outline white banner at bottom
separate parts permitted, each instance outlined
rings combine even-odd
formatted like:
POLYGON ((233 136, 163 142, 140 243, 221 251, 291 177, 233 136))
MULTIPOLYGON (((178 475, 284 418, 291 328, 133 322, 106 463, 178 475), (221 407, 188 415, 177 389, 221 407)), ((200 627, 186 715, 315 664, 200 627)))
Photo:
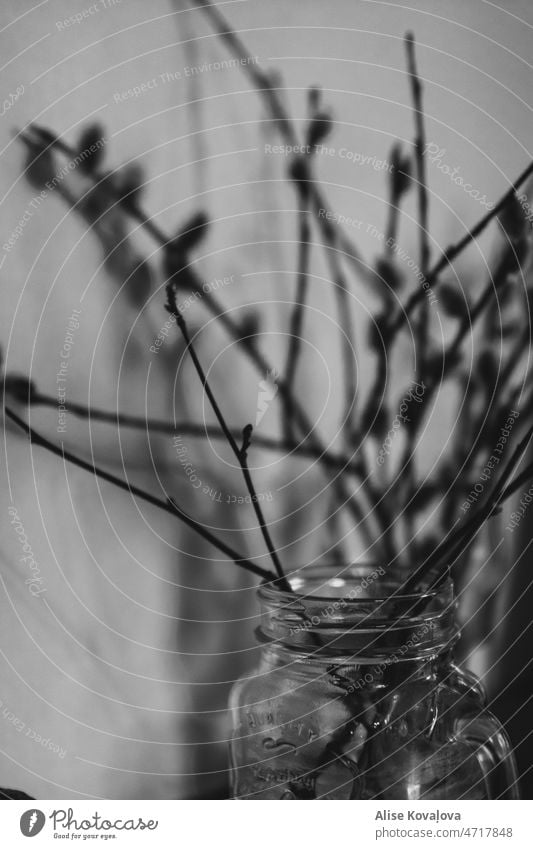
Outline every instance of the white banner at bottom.
POLYGON ((152 800, 44 801, 9 801, 0 808, 1 845, 10 848, 32 845, 36 848, 72 844, 116 847, 120 849, 131 847, 183 848, 286 849, 292 845, 300 849, 341 844, 349 849, 408 846, 412 849, 452 845, 465 848, 478 846, 529 849, 533 846, 533 828, 531 824, 531 803, 526 801, 421 802, 301 801, 294 805, 256 801, 234 804, 228 801, 164 801, 152 800))

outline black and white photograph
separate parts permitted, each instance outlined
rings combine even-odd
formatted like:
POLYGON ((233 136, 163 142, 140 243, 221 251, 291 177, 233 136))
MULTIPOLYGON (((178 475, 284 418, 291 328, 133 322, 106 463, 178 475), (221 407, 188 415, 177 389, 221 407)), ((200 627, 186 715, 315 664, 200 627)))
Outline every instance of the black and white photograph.
POLYGON ((2 846, 110 839, 133 846, 222 845, 286 847, 290 840, 332 841, 335 809, 226 807, 228 801, 353 801, 350 845, 413 846, 444 844, 531 847, 524 802, 533 798, 533 2, 521 0, 2 0, 0 11, 0 358, 1 379, 0 520, 0 785, 2 846))

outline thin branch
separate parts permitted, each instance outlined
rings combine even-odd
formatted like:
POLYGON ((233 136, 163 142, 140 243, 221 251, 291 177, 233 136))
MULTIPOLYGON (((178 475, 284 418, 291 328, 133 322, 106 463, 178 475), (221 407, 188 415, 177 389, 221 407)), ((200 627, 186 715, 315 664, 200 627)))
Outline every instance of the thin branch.
MULTIPOLYGON (((207 293, 188 263, 182 270, 186 268, 190 275, 191 280, 203 293, 202 299, 221 324, 242 348, 261 375, 272 372, 272 367, 250 339, 242 337, 241 329, 229 316, 211 293, 207 293)), ((278 385, 278 393, 283 403, 291 407, 294 419, 300 429, 303 440, 309 443, 319 462, 327 468, 329 464, 329 452, 313 431, 313 426, 297 399, 290 395, 284 380, 279 380, 278 385)), ((355 496, 350 495, 339 479, 332 484, 343 506, 349 510, 358 523, 369 544, 373 541, 364 526, 365 514, 355 500, 355 496)), ((142 226, 147 227, 153 238, 165 249, 171 240, 156 227, 148 227, 150 219, 136 207, 135 212, 129 204, 123 210, 139 220, 142 226)), ((54 146, 72 157, 76 157, 76 151, 48 131, 33 125, 34 129, 41 134, 41 143, 47 146, 42 149, 54 146)), ((90 176, 97 187, 106 181, 105 191, 120 201, 120 194, 106 182, 107 176, 93 171, 90 176)), ((339 474, 349 467, 355 472, 356 468, 350 459, 346 457, 346 464, 342 461, 338 466, 339 474)), ((327 230, 329 223, 324 218, 320 220, 327 230)))
POLYGON ((248 463, 247 453, 250 446, 253 429, 252 425, 248 423, 242 431, 243 440, 238 455, 241 468, 252 502, 261 531, 278 576, 281 580, 281 585, 286 589, 291 589, 285 577, 282 566, 272 540, 269 529, 265 520, 263 512, 258 500, 252 478, 249 470, 248 463))
MULTIPOLYGON (((427 278, 430 259, 428 220, 428 194, 426 182, 426 171, 424 154, 426 142, 422 96, 422 84, 417 71, 414 35, 408 32, 405 39, 408 69, 412 96, 415 125, 415 161, 417 184, 420 268, 423 279, 427 278)), ((420 381, 425 379, 427 362, 429 335, 429 300, 424 298, 421 305, 416 327, 416 345, 415 352, 416 372, 420 381)), ((403 482, 408 502, 410 494, 416 489, 415 449, 416 437, 416 428, 410 427, 407 431, 403 482)), ((412 511, 405 510, 404 517, 408 542, 414 538, 415 530, 412 511)))
MULTIPOLYGON (((331 485, 342 507, 348 510, 356 521, 357 525, 369 546, 376 542, 365 523, 367 516, 353 493, 349 492, 342 479, 341 475, 348 469, 363 481, 363 469, 359 460, 354 462, 353 457, 338 458, 339 463, 332 463, 330 454, 319 437, 314 431, 314 427, 300 403, 289 391, 284 378, 277 380, 278 394, 286 408, 290 408, 295 422, 299 429, 302 436, 302 445, 308 444, 317 460, 325 467, 336 465, 337 475, 331 485)), ((236 339, 247 350, 252 361, 263 375, 272 372, 270 365, 256 347, 246 339, 237 335, 236 339)))
POLYGON ((298 139, 275 92, 271 87, 269 77, 265 74, 255 65, 249 62, 250 54, 242 41, 215 4, 211 3, 207 0, 193 0, 194 4, 200 7, 210 21, 217 34, 241 64, 242 68, 258 91, 263 94, 274 117, 291 143, 296 144, 298 139))
MULTIPOLYGON (((402 589, 401 594, 408 594, 416 590, 426 576, 436 569, 445 561, 445 568, 449 568, 457 558, 470 544, 477 533, 487 520, 500 508, 503 503, 515 490, 515 483, 508 485, 509 480, 523 456, 533 435, 533 425, 528 430, 516 447, 511 457, 494 486, 486 502, 457 530, 450 531, 447 537, 434 551, 413 573, 409 578, 402 589)), ((523 480, 523 474, 517 478, 522 486, 523 480)))
MULTIPOLYGON (((338 309, 338 317, 341 333, 341 346, 343 354, 344 376, 343 384, 344 390, 344 408, 342 416, 343 422, 342 428, 344 436, 344 444, 348 451, 361 436, 356 431, 354 420, 357 390, 357 362, 355 350, 355 330, 352 312, 352 305, 348 296, 348 285, 337 253, 340 247, 338 239, 328 245, 323 245, 336 300, 338 309)), ((362 473, 365 477, 368 473, 365 466, 364 454, 361 461, 363 468, 362 473)))
MULTIPOLYGON (((441 256, 430 270, 427 276, 427 282, 434 291, 438 283, 439 274, 446 268, 463 252, 465 248, 481 234, 492 220, 496 217, 509 202, 517 190, 533 173, 533 160, 518 177, 492 210, 487 213, 462 239, 442 252, 441 256)), ((426 291, 420 286, 411 296, 400 310, 391 325, 392 332, 396 333, 407 322, 413 311, 422 300, 427 297, 426 291)))
MULTIPOLYGON (((298 142, 297 134, 290 119, 268 76, 260 71, 254 64, 249 62, 249 52, 239 37, 216 5, 206 0, 192 0, 204 13, 209 20, 214 30, 235 57, 241 61, 242 70, 249 78, 259 94, 264 98, 272 116, 286 142, 291 146, 296 146, 298 142)), ((315 182, 310 177, 306 187, 317 222, 326 240, 329 241, 329 224, 324 215, 324 210, 328 208, 327 201, 315 182)), ((368 282, 372 276, 361 255, 353 243, 339 225, 339 243, 356 272, 368 282)), ((302 181, 295 181, 297 190, 300 194, 303 187, 302 181)))
POLYGON ((271 581, 275 578, 272 573, 256 565, 245 558, 205 529, 203 525, 190 516, 172 499, 162 500, 118 477, 82 459, 61 447, 53 443, 32 428, 12 410, 8 406, 4 405, 5 414, 29 437, 30 443, 41 447, 70 463, 96 476, 176 517, 238 565, 267 581, 271 581))
POLYGON ((243 432, 243 447, 239 448, 217 402, 191 340, 184 317, 177 308, 174 283, 168 283, 167 288, 168 302, 166 306, 169 313, 175 317, 177 325, 182 335, 201 383, 220 426, 234 454, 238 461, 256 513, 259 519, 260 528, 277 574, 285 590, 291 589, 286 579, 278 556, 274 548, 253 484, 247 464, 247 449, 251 435, 251 425, 247 426, 243 432))
MULTIPOLYGON (((309 226, 307 205, 302 196, 300 200, 299 220, 297 284, 294 304, 291 316, 289 330, 289 339, 286 363, 284 371, 287 390, 292 397, 295 393, 295 382, 301 346, 301 340, 305 305, 307 297, 311 235, 309 226)), ((286 440, 294 439, 293 425, 292 421, 293 417, 291 408, 287 404, 285 408, 284 423, 284 429, 286 440)))
MULTIPOLYGON (((445 358, 449 365, 445 369, 445 374, 452 368, 463 341, 468 331, 472 329, 479 318, 491 305, 493 295, 499 291, 513 272, 509 265, 509 259, 516 257, 514 248, 511 244, 504 252, 496 269, 494 275, 490 275, 484 289, 472 309, 463 316, 454 338, 445 353, 445 358)), ((502 375, 505 382, 510 375, 510 369, 508 365, 502 375)), ((525 329, 529 332, 529 323, 525 329)), ((512 367, 516 363, 512 359, 512 367)))

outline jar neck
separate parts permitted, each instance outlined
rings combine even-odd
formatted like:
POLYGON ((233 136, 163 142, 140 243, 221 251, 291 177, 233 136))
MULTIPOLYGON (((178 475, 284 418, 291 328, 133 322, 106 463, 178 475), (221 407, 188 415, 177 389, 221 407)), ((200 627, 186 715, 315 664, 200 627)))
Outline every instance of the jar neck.
POLYGON ((456 604, 451 581, 444 582, 438 589, 409 595, 401 595, 399 581, 388 577, 385 568, 358 565, 347 567, 308 567, 290 580, 293 592, 283 591, 275 584, 264 585, 259 590, 261 609, 260 638, 280 644, 287 651, 332 660, 350 658, 352 663, 397 662, 429 658, 449 652, 459 635, 455 616, 456 604))

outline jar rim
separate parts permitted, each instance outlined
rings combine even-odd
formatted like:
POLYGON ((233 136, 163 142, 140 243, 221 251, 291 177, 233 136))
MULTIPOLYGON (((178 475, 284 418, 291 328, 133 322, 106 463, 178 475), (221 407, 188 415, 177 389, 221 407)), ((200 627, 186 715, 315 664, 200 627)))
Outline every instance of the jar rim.
POLYGON ((258 589, 259 599, 282 604, 285 600, 289 605, 297 600, 328 603, 343 598, 346 605, 353 605, 355 610, 359 606, 377 605, 391 601, 404 602, 428 600, 453 592, 453 580, 448 576, 436 585, 418 591, 405 593, 399 592, 403 582, 396 576, 387 578, 384 567, 377 563, 369 561, 357 561, 352 563, 316 564, 293 568, 292 573, 285 576, 285 581, 291 585, 292 590, 283 589, 281 578, 261 582, 258 589), (325 586, 329 584, 330 588, 339 589, 345 585, 350 588, 347 577, 363 580, 377 572, 379 576, 370 582, 382 585, 387 580, 392 592, 387 593, 381 592, 376 595, 365 595, 355 598, 331 594, 322 595, 319 593, 299 590, 315 583, 325 586), (333 585, 332 581, 340 581, 340 584, 333 585), (333 575, 330 570, 335 570, 333 575))

